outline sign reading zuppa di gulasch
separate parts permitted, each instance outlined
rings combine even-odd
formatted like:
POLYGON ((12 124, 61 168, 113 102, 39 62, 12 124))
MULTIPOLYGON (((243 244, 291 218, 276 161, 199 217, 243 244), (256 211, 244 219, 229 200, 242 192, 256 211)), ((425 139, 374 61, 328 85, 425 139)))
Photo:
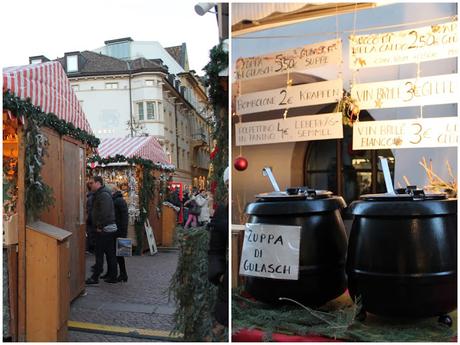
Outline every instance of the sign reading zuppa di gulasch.
POLYGON ((275 225, 246 223, 245 235, 240 265, 240 275, 262 277, 277 279, 294 280, 298 280, 299 262, 300 233, 301 227, 297 226, 275 225))

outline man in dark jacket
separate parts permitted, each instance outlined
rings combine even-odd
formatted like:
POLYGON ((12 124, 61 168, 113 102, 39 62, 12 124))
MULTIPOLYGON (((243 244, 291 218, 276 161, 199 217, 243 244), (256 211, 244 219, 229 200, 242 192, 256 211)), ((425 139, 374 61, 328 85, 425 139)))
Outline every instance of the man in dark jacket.
POLYGON ((99 277, 102 272, 104 255, 105 254, 107 258, 109 276, 104 280, 109 283, 117 283, 117 265, 115 249, 113 243, 115 233, 117 229, 115 221, 115 215, 111 192, 105 187, 101 176, 92 176, 90 183, 93 194, 92 217, 92 223, 96 230, 96 262, 95 269, 91 277, 86 280, 86 284, 97 284, 99 281, 99 277))
MULTIPOLYGON (((228 227, 229 223, 228 212, 228 199, 223 204, 219 205, 209 225, 210 229, 210 238, 208 256, 208 277, 211 282, 218 286, 218 298, 215 309, 215 316, 217 321, 221 326, 215 327, 215 333, 219 333, 223 332, 222 326, 228 328, 228 283, 229 281, 227 256, 228 246, 228 227)), ((224 176, 224 183, 228 186, 228 167, 224 176)))
MULTIPOLYGON (((115 235, 114 245, 116 246, 115 242, 117 237, 125 238, 127 237, 128 225, 128 207, 126 202, 123 197, 122 193, 119 189, 115 184, 112 184, 109 186, 112 192, 112 197, 114 205, 115 211, 115 216, 117 228, 115 235)), ((117 256, 117 260, 120 273, 117 279, 119 281, 127 282, 128 278, 125 263, 124 256, 117 256)))
POLYGON ((87 191, 88 189, 87 195, 86 212, 87 210, 86 229, 86 233, 87 237, 86 242, 86 250, 91 253, 94 253, 95 249, 95 231, 94 227, 92 223, 92 209, 93 193, 91 190, 91 185, 89 181, 87 184, 87 191))

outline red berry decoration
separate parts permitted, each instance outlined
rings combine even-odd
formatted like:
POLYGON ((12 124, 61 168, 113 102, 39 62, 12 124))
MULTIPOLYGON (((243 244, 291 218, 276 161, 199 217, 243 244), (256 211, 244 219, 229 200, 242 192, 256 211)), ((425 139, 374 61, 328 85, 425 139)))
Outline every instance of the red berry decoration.
POLYGON ((248 165, 248 163, 247 159, 241 156, 237 158, 236 158, 234 162, 234 166, 236 170, 241 171, 243 171, 247 169, 248 165))

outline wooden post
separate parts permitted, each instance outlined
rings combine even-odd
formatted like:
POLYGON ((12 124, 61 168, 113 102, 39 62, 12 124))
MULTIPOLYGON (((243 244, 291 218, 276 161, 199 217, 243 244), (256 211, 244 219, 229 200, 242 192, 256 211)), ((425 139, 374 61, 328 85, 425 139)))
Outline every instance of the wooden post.
POLYGON ((24 126, 19 126, 18 131, 18 144, 19 148, 18 157, 18 198, 17 202, 18 222, 18 290, 17 294, 18 298, 18 341, 23 342, 27 341, 26 336, 26 237, 25 192, 25 168, 24 164, 26 151, 25 153, 24 126))

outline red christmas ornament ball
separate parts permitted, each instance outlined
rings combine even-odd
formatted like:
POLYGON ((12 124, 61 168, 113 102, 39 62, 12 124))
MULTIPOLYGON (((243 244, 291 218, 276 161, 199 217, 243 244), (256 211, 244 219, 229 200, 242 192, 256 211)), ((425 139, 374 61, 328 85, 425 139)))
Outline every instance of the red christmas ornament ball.
POLYGON ((241 156, 237 158, 236 158, 234 162, 234 166, 236 170, 241 171, 243 171, 247 169, 248 165, 248 163, 247 159, 241 156))

